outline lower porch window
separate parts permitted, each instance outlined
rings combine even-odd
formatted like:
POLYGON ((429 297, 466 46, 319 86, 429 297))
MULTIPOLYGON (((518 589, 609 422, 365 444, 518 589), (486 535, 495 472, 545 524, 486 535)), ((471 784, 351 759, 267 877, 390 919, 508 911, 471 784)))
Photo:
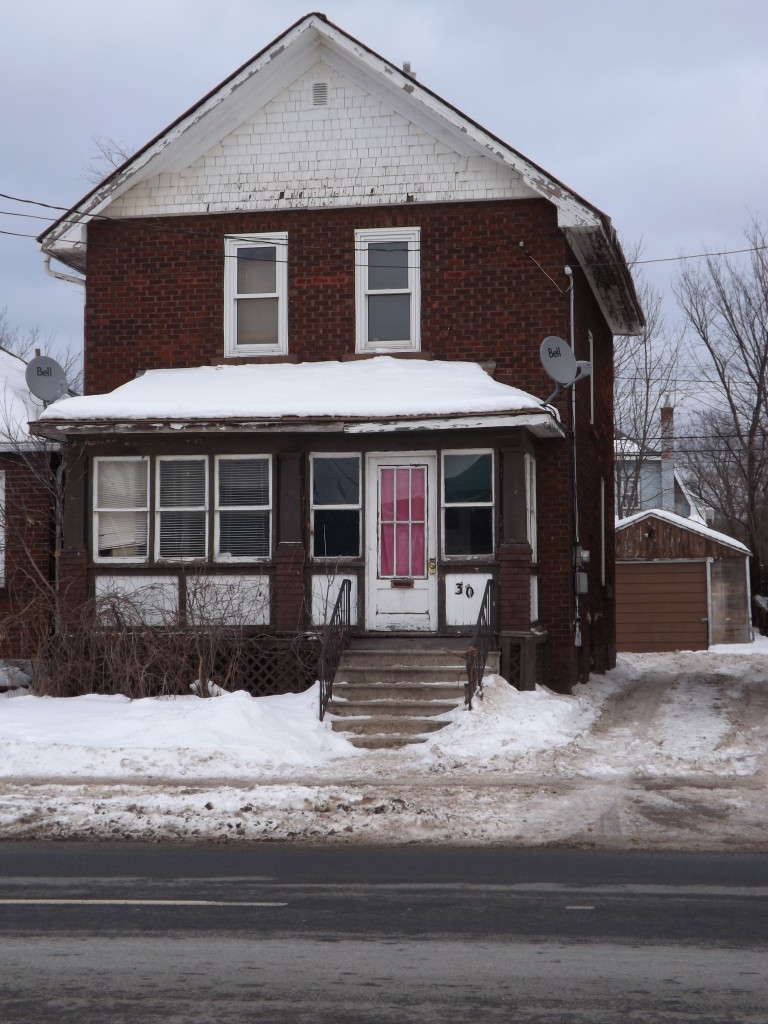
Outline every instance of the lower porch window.
POLYGON ((94 560, 108 559, 112 561, 146 559, 148 550, 149 520, 149 460, 145 457, 123 457, 119 458, 98 458, 94 460, 94 560))
POLYGON ((271 456, 265 455, 222 455, 216 456, 99 457, 93 461, 93 557, 96 562, 149 562, 151 549, 158 563, 189 560, 207 561, 212 550, 215 562, 265 561, 271 554, 272 518, 271 456), (150 522, 153 526, 153 539, 150 543, 150 522))
POLYGON ((493 472, 493 454, 489 451, 443 453, 443 551, 445 556, 469 556, 492 555, 494 550, 493 521, 494 499, 493 472))
POLYGON ((349 456, 316 454, 311 456, 311 508, 312 554, 314 558, 360 557, 360 514, 361 510, 360 457, 356 455, 349 456))

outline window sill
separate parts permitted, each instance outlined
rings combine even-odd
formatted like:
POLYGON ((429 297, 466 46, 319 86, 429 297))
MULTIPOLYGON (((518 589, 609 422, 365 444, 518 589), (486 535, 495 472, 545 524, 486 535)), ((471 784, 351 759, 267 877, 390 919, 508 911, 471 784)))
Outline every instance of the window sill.
POLYGON ((259 364, 278 363, 299 363, 298 355, 292 354, 284 354, 274 353, 272 354, 255 354, 227 355, 223 356, 221 360, 212 360, 210 365, 237 365, 255 363, 259 364))
POLYGON ((370 351, 350 353, 346 353, 341 356, 341 362, 368 359, 384 356, 391 356, 397 358, 432 360, 433 356, 429 352, 423 351, 401 350, 379 350, 377 351, 370 351))

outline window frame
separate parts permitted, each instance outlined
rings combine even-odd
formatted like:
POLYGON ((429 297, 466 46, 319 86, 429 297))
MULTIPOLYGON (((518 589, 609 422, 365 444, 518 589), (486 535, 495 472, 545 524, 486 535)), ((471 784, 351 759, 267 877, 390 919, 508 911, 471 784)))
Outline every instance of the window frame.
POLYGON ((229 454, 217 454, 213 457, 214 465, 213 530, 213 561, 222 564, 263 563, 271 560, 273 547, 273 479, 271 454, 243 453, 233 453, 229 454), (267 463, 267 476, 268 502, 264 505, 220 506, 219 466, 224 462, 234 460, 257 460, 267 463), (268 516, 267 536, 268 540, 268 549, 266 555, 231 556, 220 551, 220 516, 222 511, 266 511, 268 516))
POLYGON ((441 452, 440 465, 441 469, 440 494, 441 552, 441 556, 444 560, 454 562, 463 561, 484 562, 495 558, 497 542, 494 511, 496 507, 496 462, 494 448, 468 448, 466 449, 448 449, 441 452), (491 500, 484 502, 446 502, 445 485, 446 480, 445 465, 446 456, 470 456, 472 455, 489 455, 491 459, 490 479, 491 483, 491 500), (476 554, 446 553, 446 542, 445 512, 447 508, 489 508, 491 512, 491 551, 476 554))
POLYGON ((161 564, 205 563, 209 561, 210 545, 210 500, 209 496, 210 484, 210 455, 156 455, 155 460, 155 487, 153 507, 154 537, 154 562, 161 564), (203 494, 204 502, 202 506, 181 506, 161 507, 160 502, 160 467, 165 462, 184 462, 204 462, 204 481, 203 494), (178 556, 164 556, 160 554, 161 536, 161 515, 173 512, 202 512, 204 516, 204 551, 202 555, 178 556))
POLYGON ((420 227, 397 227, 393 228, 356 229, 354 238, 356 305, 356 352, 419 352, 421 348, 420 327, 420 227), (407 294, 410 298, 410 338, 387 341, 368 341, 368 299, 370 295, 392 295, 407 294), (369 255, 369 245, 384 242, 403 241, 408 242, 408 283, 406 288, 394 289, 368 289, 369 255))
POLYGON ((362 474, 362 452, 311 452, 310 457, 310 471, 309 492, 310 514, 310 561, 327 564, 330 562, 359 560, 362 556, 362 527, 363 515, 362 500, 364 488, 362 474), (315 462, 324 459, 356 459, 358 467, 358 499, 356 504, 315 504, 314 495, 314 484, 315 462), (354 510, 358 512, 358 531, 357 554, 353 555, 339 555, 315 554, 315 511, 318 509, 329 511, 339 510, 344 511, 354 510))
POLYGON ((288 354, 288 324, 287 307, 288 285, 287 263, 288 257, 288 232, 251 233, 225 236, 224 285, 224 354, 228 357, 288 354), (277 336, 276 343, 254 344, 239 344, 237 338, 237 300, 251 298, 278 299, 277 336), (252 248, 276 248, 275 275, 275 292, 251 293, 238 293, 237 282, 238 250, 252 248))
POLYGON ((94 564, 146 564, 150 561, 151 541, 150 537, 152 500, 151 488, 152 476, 150 471, 151 463, 149 456, 95 456, 92 461, 92 500, 91 504, 92 556, 94 564), (146 503, 144 507, 136 506, 109 509, 97 505, 99 466, 107 462, 136 463, 144 463, 146 478, 146 503), (146 517, 146 554, 133 556, 105 556, 99 554, 99 515, 104 512, 123 512, 144 513, 146 517))

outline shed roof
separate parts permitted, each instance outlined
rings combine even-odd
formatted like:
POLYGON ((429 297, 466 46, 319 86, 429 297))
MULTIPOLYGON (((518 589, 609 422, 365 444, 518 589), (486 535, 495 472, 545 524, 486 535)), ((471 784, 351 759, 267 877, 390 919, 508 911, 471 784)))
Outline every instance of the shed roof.
POLYGON ((620 532, 648 518, 656 518, 679 528, 704 537, 712 541, 732 548, 746 554, 750 554, 749 550, 745 545, 734 538, 714 530, 697 521, 660 509, 650 509, 638 512, 628 517, 616 520, 616 531, 620 532))

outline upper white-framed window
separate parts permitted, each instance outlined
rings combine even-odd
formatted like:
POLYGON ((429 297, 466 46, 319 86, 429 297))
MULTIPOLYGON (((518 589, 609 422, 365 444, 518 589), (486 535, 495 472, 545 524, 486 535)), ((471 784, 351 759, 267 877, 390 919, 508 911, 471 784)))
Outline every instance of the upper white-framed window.
POLYGON ((124 457, 99 457, 94 459, 93 505, 94 513, 93 544, 93 558, 95 562, 145 562, 148 556, 149 514, 149 458, 128 456, 124 457))
POLYGON ((287 273, 288 232, 275 232, 264 234, 244 234, 225 238, 225 284, 224 319, 225 356, 286 354, 288 350, 287 273))
POLYGON ((355 231, 356 300, 357 352, 384 351, 420 351, 420 228, 365 229, 355 231))
POLYGON ((221 455, 215 458, 215 511, 214 548, 216 561, 241 562, 269 559, 271 553, 272 509, 271 456, 221 455))
POLYGON ((493 452, 489 450, 461 450, 442 452, 442 536, 443 556, 450 557, 492 556, 494 550, 494 489, 493 452))
POLYGON ((208 551, 208 459, 203 456, 158 456, 156 468, 155 534, 155 556, 157 560, 201 560, 206 558, 208 551))
POLYGON ((311 474, 311 522, 312 538, 311 553, 313 559, 355 558, 360 556, 361 538, 361 460, 359 454, 318 454, 310 456, 311 474))

